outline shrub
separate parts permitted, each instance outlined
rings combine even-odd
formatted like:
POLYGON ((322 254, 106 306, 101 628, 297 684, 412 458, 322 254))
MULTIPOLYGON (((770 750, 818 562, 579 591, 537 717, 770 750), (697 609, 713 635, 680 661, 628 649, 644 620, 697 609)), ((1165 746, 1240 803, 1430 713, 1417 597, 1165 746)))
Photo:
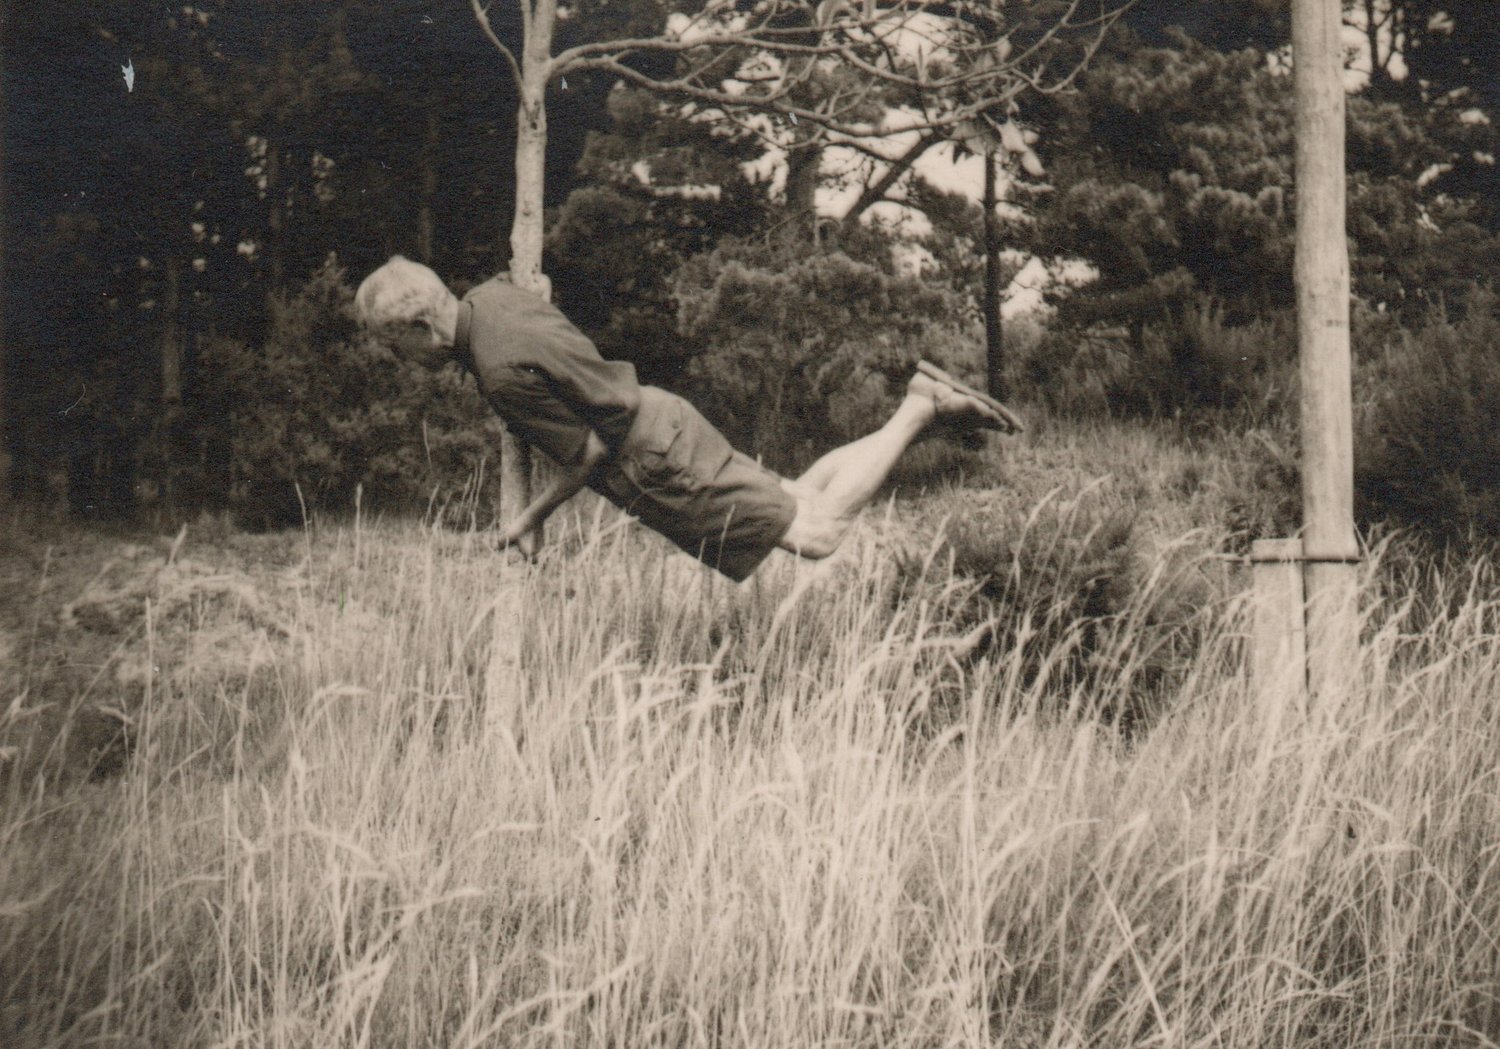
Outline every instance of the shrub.
POLYGON ((238 518, 252 527, 275 527, 299 522, 304 512, 349 509, 359 492, 368 508, 420 505, 468 494, 472 506, 485 483, 481 464, 499 427, 469 380, 453 369, 433 373, 401 360, 357 332, 351 314, 352 294, 341 269, 332 259, 296 294, 272 298, 268 336, 259 348, 220 338, 204 354, 217 399, 226 406, 229 435, 228 502, 238 518))
POLYGON ((1295 388, 1296 335, 1293 315, 1281 311, 1244 324, 1231 325, 1213 303, 1204 303, 1186 309, 1180 319, 1167 319, 1143 325, 1137 331, 1059 329, 1044 339, 1025 358, 1026 381, 1035 386, 1053 411, 1066 416, 1175 417, 1198 419, 1230 413, 1246 421, 1260 422, 1277 419, 1289 408, 1295 388))
POLYGON ((1066 499, 1055 493, 1027 511, 1008 501, 985 505, 966 500, 966 512, 948 524, 938 559, 901 561, 902 592, 916 591, 931 599, 934 589, 923 585, 931 569, 969 582, 965 588, 947 588, 940 612, 954 632, 972 637, 971 661, 989 655, 1008 665, 1027 687, 1056 698, 1058 706, 1098 713, 1123 726, 1137 725, 1157 714, 1157 700, 1190 669, 1206 611, 1213 605, 1214 585, 1186 542, 1155 551, 1139 529, 1140 507, 1109 484, 1101 481, 1066 499))
POLYGON ((1224 448, 1222 454, 1229 465, 1233 479, 1226 487, 1220 524, 1228 534, 1231 547, 1241 553, 1248 553, 1250 543, 1257 538, 1295 534, 1302 525, 1300 444, 1295 413, 1263 427, 1255 426, 1247 429, 1226 427, 1217 435, 1224 448))
POLYGON ((1416 529, 1443 543, 1461 546, 1500 535, 1500 351, 1500 321, 1495 294, 1484 291, 1471 294, 1460 317, 1436 315, 1415 332, 1397 332, 1360 374, 1360 387, 1367 390, 1358 429, 1357 487, 1360 515, 1366 522, 1385 518, 1400 526, 1416 529))
POLYGON ((1141 372, 1151 366, 1131 353, 1128 344, 1115 333, 1057 329, 1042 337, 1022 360, 1023 382, 1054 414, 1069 418, 1083 418, 1122 414, 1153 414, 1154 398, 1148 395, 1141 399, 1141 372))
POLYGON ((730 241, 685 263, 675 278, 680 330, 697 345, 687 376, 693 399, 740 448, 762 455, 773 468, 792 471, 827 449, 868 433, 891 409, 916 360, 924 356, 974 381, 983 350, 975 315, 961 296, 940 285, 894 274, 887 260, 861 258, 808 244, 730 241))

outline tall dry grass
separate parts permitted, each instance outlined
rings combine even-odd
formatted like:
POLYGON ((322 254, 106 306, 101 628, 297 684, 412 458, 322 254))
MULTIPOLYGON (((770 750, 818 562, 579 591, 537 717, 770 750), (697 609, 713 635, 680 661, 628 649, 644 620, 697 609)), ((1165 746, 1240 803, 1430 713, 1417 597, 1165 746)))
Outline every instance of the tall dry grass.
MULTIPOLYGON (((1363 656, 1340 702, 1258 709, 1241 674, 1245 609, 1229 590, 1203 607, 1196 652, 1154 725, 1123 737, 1079 690, 1102 680, 1058 673, 1082 635, 1047 631, 1046 612, 994 621, 986 647, 942 614, 970 586, 928 545, 907 550, 920 572, 892 568, 887 537, 863 538, 842 562, 731 588, 626 530, 585 520, 537 570, 504 567, 479 540, 390 525, 341 528, 306 539, 307 571, 281 662, 244 679, 154 684, 135 723, 134 751, 122 780, 100 784, 10 783, 0 818, 0 1041, 9 1046, 760 1046, 1492 1046, 1500 1042, 1500 604, 1485 570, 1438 580, 1387 564, 1371 595, 1363 656)), ((1156 644, 1150 615, 1117 612, 1115 651, 1156 644)))

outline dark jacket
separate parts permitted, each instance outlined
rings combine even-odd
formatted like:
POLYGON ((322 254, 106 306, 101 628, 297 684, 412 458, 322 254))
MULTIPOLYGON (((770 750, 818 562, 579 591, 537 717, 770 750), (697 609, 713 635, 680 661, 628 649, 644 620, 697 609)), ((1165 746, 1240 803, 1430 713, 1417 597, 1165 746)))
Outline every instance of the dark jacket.
POLYGON ((630 363, 604 360, 592 343, 553 305, 497 276, 472 289, 461 301, 454 353, 476 377, 481 392, 516 437, 563 465, 578 459, 590 429, 616 454, 623 443, 640 408, 640 389, 634 368, 630 363))

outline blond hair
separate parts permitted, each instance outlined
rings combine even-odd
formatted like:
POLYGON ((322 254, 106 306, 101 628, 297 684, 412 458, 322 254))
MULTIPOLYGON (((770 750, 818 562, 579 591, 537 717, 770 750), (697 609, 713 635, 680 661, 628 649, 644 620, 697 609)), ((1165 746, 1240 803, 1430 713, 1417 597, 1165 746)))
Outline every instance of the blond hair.
POLYGON ((384 264, 367 276, 356 291, 354 303, 360 322, 367 327, 373 329, 422 321, 435 324, 452 293, 430 268, 396 254, 384 264))

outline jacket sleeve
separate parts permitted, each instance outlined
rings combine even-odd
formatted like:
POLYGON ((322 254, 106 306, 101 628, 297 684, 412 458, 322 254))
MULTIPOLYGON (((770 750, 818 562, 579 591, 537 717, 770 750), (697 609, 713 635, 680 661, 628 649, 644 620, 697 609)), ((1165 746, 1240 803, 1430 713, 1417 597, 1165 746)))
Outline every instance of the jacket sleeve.
POLYGON ((541 374, 553 394, 589 426, 612 451, 618 450, 630 429, 640 405, 639 387, 633 366, 626 362, 604 360, 590 340, 550 306, 542 306, 529 327, 522 366, 541 374))

